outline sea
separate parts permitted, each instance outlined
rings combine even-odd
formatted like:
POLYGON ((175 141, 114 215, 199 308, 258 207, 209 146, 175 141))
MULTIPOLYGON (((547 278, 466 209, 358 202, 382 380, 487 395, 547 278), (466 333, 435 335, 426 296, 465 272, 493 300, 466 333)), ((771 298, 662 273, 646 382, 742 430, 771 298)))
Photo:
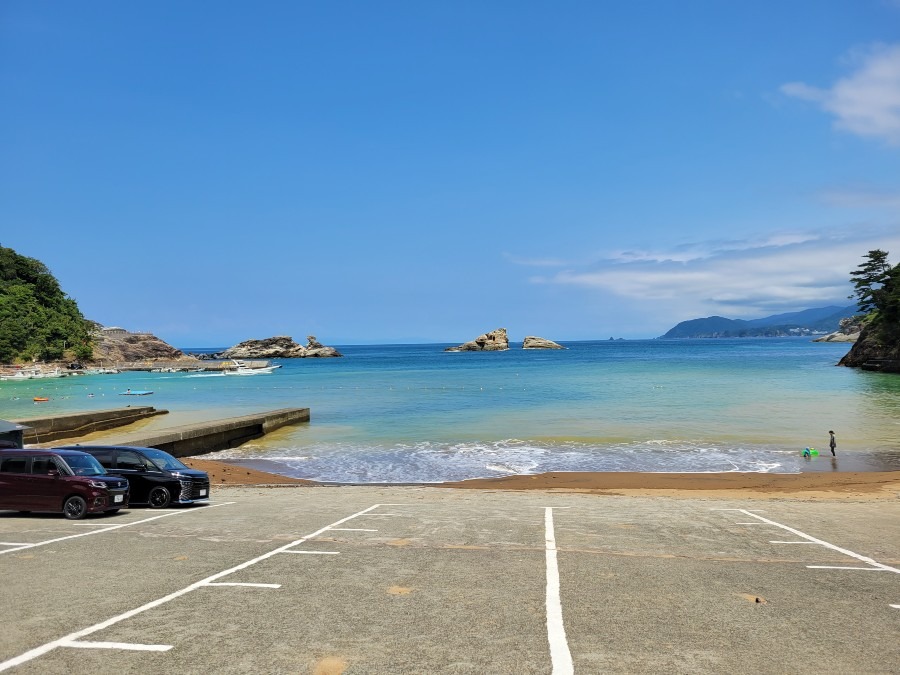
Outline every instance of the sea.
MULTIPOLYGON (((563 471, 738 472, 872 471, 900 469, 900 376, 835 367, 850 345, 795 338, 582 341, 565 343, 566 350, 522 350, 520 342, 504 352, 444 352, 445 344, 338 346, 344 358, 274 360, 284 366, 269 374, 237 377, 211 373, 125 373, 0 383, 0 419, 19 419, 126 405, 151 405, 170 412, 141 424, 148 429, 291 407, 311 408, 311 423, 283 428, 239 447, 204 456, 318 481, 355 484, 421 483, 563 471), (838 446, 836 458, 828 450, 829 430, 835 430, 838 446), (126 389, 152 391, 149 396, 121 398, 126 389), (50 399, 34 404, 36 396, 50 399)), ((186 347, 187 352, 220 350, 186 347)))

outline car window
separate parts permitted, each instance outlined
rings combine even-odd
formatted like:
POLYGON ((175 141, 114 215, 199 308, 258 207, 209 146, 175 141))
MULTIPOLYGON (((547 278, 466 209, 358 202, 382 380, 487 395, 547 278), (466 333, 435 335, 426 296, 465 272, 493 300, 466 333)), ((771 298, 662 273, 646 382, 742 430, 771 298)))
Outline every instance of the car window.
POLYGON ((156 449, 149 448, 143 451, 152 461, 156 466, 165 470, 170 470, 189 469, 187 466, 170 454, 164 451, 156 449))
POLYGON ((65 462, 76 476, 104 475, 106 471, 91 455, 84 454, 65 455, 65 462))
POLYGON ((144 463, 141 458, 136 452, 123 450, 119 450, 117 453, 117 469, 136 470, 144 470, 144 463))
POLYGON ((49 470, 52 469, 56 470, 57 467, 50 456, 45 456, 41 457, 32 457, 31 473, 34 474, 44 475, 48 474, 49 470))
POLYGON ((113 468, 113 454, 112 450, 91 450, 89 454, 95 457, 102 466, 106 468, 113 468))
POLYGON ((0 463, 0 472, 5 473, 27 473, 27 464, 28 458, 24 457, 8 457, 1 460, 0 463))

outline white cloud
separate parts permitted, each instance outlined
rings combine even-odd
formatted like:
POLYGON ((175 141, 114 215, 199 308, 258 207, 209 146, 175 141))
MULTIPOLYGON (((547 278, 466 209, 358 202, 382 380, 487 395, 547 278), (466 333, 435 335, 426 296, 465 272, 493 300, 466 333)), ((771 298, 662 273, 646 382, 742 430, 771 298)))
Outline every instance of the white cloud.
POLYGON ((861 136, 881 138, 893 145, 900 145, 900 45, 880 45, 853 57, 857 67, 850 75, 837 81, 829 88, 823 89, 799 82, 786 83, 779 89, 786 95, 815 103, 834 116, 836 127, 861 136))
POLYGON ((863 232, 795 233, 775 234, 755 242, 718 242, 693 247, 698 251, 706 249, 706 255, 684 260, 677 250, 670 255, 660 251, 653 257, 624 259, 620 256, 603 259, 584 269, 570 268, 548 277, 533 280, 538 283, 578 287, 629 299, 634 304, 676 320, 718 314, 734 318, 755 318, 775 313, 831 304, 850 304, 849 273, 859 265, 868 250, 880 248, 893 252, 891 258, 896 262, 900 253, 900 232, 894 230, 867 230, 863 232))

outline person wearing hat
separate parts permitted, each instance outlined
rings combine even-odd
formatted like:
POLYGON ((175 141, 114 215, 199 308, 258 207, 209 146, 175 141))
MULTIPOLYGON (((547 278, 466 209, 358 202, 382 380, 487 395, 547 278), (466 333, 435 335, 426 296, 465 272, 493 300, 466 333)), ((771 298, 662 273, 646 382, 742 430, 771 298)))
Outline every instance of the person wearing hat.
POLYGON ((832 430, 829 431, 830 436, 830 440, 829 444, 832 456, 836 456, 835 449, 836 451, 836 443, 835 432, 832 430))

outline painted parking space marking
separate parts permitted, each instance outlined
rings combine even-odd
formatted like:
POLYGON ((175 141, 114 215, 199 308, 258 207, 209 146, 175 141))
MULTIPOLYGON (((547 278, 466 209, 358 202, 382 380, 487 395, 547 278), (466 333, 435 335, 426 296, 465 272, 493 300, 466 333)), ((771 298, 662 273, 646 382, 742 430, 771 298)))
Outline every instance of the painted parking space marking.
POLYGON ((261 583, 233 582, 219 582, 215 583, 209 583, 205 586, 241 586, 245 587, 268 588, 281 588, 281 584, 261 583))
MULTIPOLYGON (((900 574, 900 569, 878 562, 871 558, 835 545, 802 532, 796 529, 761 516, 744 509, 713 509, 717 510, 731 510, 739 512, 756 519, 762 524, 777 527, 803 539, 803 541, 784 541, 770 540, 769 543, 776 544, 812 544, 821 546, 857 560, 866 564, 866 566, 812 565, 805 565, 809 569, 843 570, 852 571, 883 572, 891 572, 900 574)), ((889 605, 893 607, 900 607, 896 605, 889 605)))
POLYGON ((24 547, 32 545, 27 543, 5 542, 0 542, 0 546, 17 546, 24 547))
POLYGON ((810 544, 814 545, 818 542, 808 541, 788 541, 770 540, 769 543, 774 544, 805 544, 810 545, 810 544))
POLYGON ((573 663, 566 636, 563 619, 560 592, 560 582, 552 507, 545 507, 545 550, 546 572, 546 623, 553 675, 567 675, 574 672, 573 663))
MULTIPOLYGON (((888 571, 900 574, 900 569, 889 566, 878 562, 873 559, 824 541, 815 537, 806 534, 796 529, 761 516, 744 509, 729 509, 735 510, 755 518, 764 523, 787 531, 801 538, 810 543, 814 543, 847 556, 854 558, 871 566, 884 571, 888 571)), ((828 566, 816 566, 808 565, 807 568, 833 568, 828 566)), ((871 569, 869 568, 839 568, 842 569, 871 569)), ((795 542, 780 542, 783 543, 797 543, 795 542)))
POLYGON ((838 566, 832 565, 807 565, 807 568, 812 569, 826 569, 849 570, 856 570, 878 572, 895 571, 889 568, 885 569, 873 567, 838 566))
POLYGON ((310 534, 235 566, 212 575, 167 595, 88 627, 71 633, 55 640, 46 643, 0 663, 0 672, 21 665, 58 648, 71 646, 82 638, 100 631, 154 608, 158 607, 198 589, 208 586, 213 582, 275 556, 312 539, 334 527, 340 525, 375 509, 382 505, 376 504, 363 510, 341 519, 310 534))
MULTIPOLYGON (((136 521, 105 527, 104 528, 56 538, 39 542, 27 544, 15 544, 16 548, 11 548, 0 551, 0 555, 33 548, 72 539, 103 533, 152 521, 171 516, 196 512, 200 512, 200 509, 192 509, 188 510, 180 510, 167 513, 136 521)), ((223 502, 223 503, 204 506, 203 511, 221 506, 234 504, 236 502, 223 502)))
MULTIPOLYGON (((129 651, 169 651, 174 645, 150 645, 107 641, 93 642, 82 639, 198 590, 212 586, 269 589, 281 589, 281 584, 222 581, 222 579, 282 553, 321 555, 338 555, 339 551, 310 551, 297 549, 303 544, 316 541, 319 536, 332 531, 379 532, 377 529, 339 527, 355 519, 369 515, 380 515, 372 512, 385 505, 375 504, 268 552, 190 584, 178 590, 100 622, 46 643, 0 663, 0 671, 20 666, 59 648, 103 649, 129 651)), ((554 507, 541 507, 544 511, 545 566, 546 584, 546 628, 553 675, 572 675, 574 671, 573 661, 566 635, 560 591, 560 574, 553 516, 554 507)))
POLYGON ((106 642, 71 641, 60 646, 75 648, 92 649, 110 649, 140 651, 155 651, 162 652, 170 650, 173 646, 171 645, 156 645, 132 643, 106 642))

